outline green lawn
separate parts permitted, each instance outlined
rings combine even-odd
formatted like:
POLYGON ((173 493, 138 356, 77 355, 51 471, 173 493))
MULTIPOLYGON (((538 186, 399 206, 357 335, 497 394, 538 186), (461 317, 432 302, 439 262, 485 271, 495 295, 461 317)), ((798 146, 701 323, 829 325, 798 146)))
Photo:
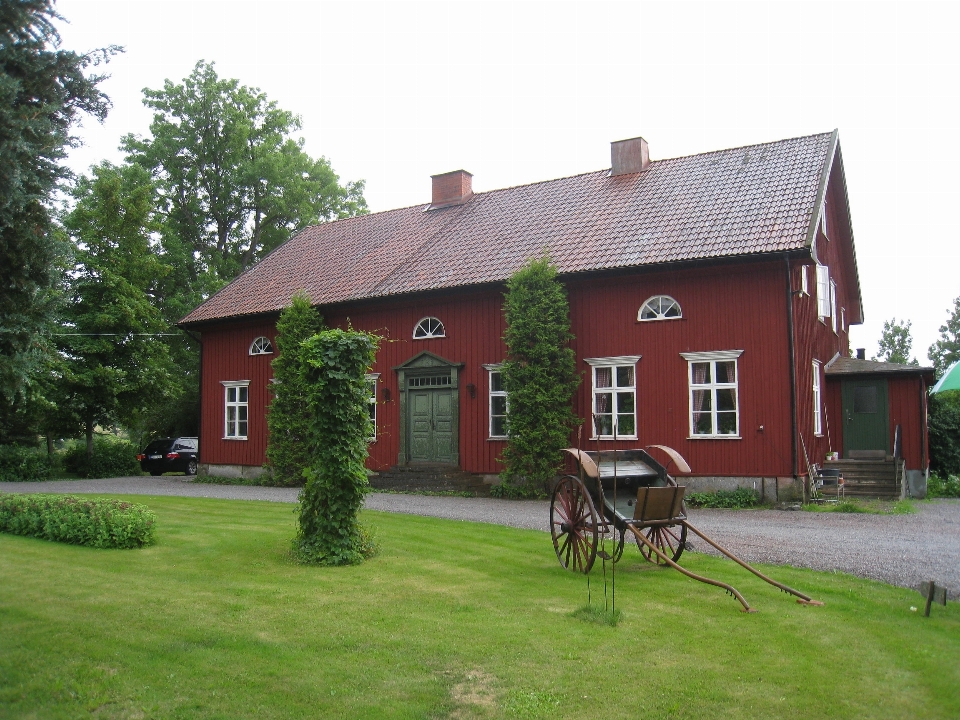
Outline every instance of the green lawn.
MULTIPOLYGON (((960 606, 934 607, 931 618, 923 618, 920 594, 842 575, 766 566, 771 576, 827 602, 825 607, 804 607, 727 561, 690 553, 683 558, 691 570, 730 581, 759 612, 747 615, 722 591, 641 562, 637 549, 629 549, 616 575, 617 607, 625 614, 618 628, 589 623, 571 616, 587 600, 586 578, 561 570, 545 533, 368 511, 363 517, 382 542, 382 554, 359 567, 324 569, 295 566, 285 556, 294 532, 293 505, 163 497, 129 497, 148 506, 158 514, 158 544, 144 550, 95 550, 0 534, 0 718, 499 718, 807 718, 960 717, 960 606)), ((593 602, 603 602, 603 577, 598 571, 592 579, 593 602)))

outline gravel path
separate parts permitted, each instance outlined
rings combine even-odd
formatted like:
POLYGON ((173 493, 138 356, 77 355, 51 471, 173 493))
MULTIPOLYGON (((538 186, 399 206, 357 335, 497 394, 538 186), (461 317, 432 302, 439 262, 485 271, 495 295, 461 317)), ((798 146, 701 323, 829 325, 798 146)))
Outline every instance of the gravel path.
MULTIPOLYGON (((916 513, 908 515, 884 515, 767 511, 694 510, 689 520, 712 539, 747 561, 791 565, 827 571, 837 570, 913 589, 923 580, 931 579, 947 587, 950 599, 960 599, 960 500, 939 500, 915 504, 916 513)), ((375 493, 368 496, 364 507, 369 509, 498 524, 512 527, 548 531, 549 503, 545 501, 508 501, 490 498, 400 495, 375 493)), ((137 494, 296 502, 298 489, 203 484, 183 481, 180 477, 167 476, 22 483, 0 483, 0 492, 27 492, 137 494)), ((716 552, 697 538, 689 538, 696 550, 716 552)))

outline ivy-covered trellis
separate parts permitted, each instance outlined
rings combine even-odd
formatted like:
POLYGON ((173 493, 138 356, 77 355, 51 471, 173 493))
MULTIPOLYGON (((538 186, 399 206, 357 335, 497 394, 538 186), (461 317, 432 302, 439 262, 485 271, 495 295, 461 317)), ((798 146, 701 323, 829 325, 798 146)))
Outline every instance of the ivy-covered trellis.
POLYGON ((568 445, 571 431, 578 421, 572 409, 572 397, 579 383, 574 352, 568 345, 572 339, 566 290, 557 278, 556 269, 548 256, 530 261, 508 280, 504 306, 506 329, 504 337, 507 348, 507 359, 502 368, 504 382, 508 395, 508 441, 503 454, 504 469, 498 490, 501 495, 525 497, 542 494, 560 466, 562 449, 568 445))
POLYGON ((300 562, 327 565, 355 564, 372 555, 375 549, 370 537, 358 522, 358 514, 369 487, 365 466, 370 426, 368 401, 369 391, 365 375, 373 363, 378 342, 375 336, 359 332, 334 329, 321 332, 302 343, 303 377, 311 417, 308 434, 309 463, 303 472, 307 482, 300 494, 298 532, 294 544, 294 554, 300 562))

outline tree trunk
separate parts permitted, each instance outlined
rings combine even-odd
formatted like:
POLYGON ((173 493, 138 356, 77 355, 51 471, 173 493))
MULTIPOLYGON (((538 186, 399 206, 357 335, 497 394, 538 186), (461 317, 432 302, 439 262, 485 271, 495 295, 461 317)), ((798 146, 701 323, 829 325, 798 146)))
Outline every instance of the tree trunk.
POLYGON ((92 420, 88 420, 85 424, 86 442, 86 450, 88 459, 92 459, 93 453, 93 436, 94 424, 92 420))
POLYGON ((52 456, 53 452, 53 442, 52 437, 48 434, 46 437, 46 443, 48 456, 52 456))

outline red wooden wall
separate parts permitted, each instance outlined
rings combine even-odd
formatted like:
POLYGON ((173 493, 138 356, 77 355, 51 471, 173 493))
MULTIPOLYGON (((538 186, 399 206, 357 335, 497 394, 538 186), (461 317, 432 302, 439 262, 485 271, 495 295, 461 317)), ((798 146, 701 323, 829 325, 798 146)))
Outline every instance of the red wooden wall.
POLYGON ((838 314, 845 316, 845 325, 838 318, 836 334, 829 317, 819 320, 818 315, 815 264, 812 259, 792 262, 791 285, 796 292, 801 288, 801 272, 808 273, 809 294, 793 294, 797 385, 798 474, 807 473, 807 463, 823 464, 827 452, 842 450, 837 434, 842 421, 840 414, 827 399, 827 393, 839 392, 839 387, 825 381, 824 368, 837 354, 849 356, 848 326, 852 322, 860 322, 859 288, 848 222, 838 211, 844 205, 842 181, 835 166, 827 192, 828 238, 818 228, 815 242, 816 258, 829 269, 831 278, 837 283, 836 302, 838 314), (821 389, 823 396, 823 421, 820 435, 814 434, 813 389, 813 360, 819 361, 821 370, 821 389))
MULTIPOLYGON (((900 424, 902 435, 902 455, 907 470, 926 470, 928 463, 929 454, 927 435, 921 431, 927 425, 927 387, 920 374, 909 375, 886 375, 889 413, 889 447, 893 449, 896 426, 900 424)), ((828 398, 830 416, 837 419, 835 427, 832 425, 834 450, 841 451, 843 446, 842 400, 841 391, 842 377, 836 375, 827 383, 830 390, 828 398)))
MULTIPOLYGON (((639 441, 621 441, 620 446, 666 444, 682 452, 698 475, 779 476, 791 475, 789 358, 786 310, 787 267, 782 260, 575 280, 568 283, 574 344, 583 381, 574 401, 577 415, 588 419, 592 402, 590 368, 581 358, 638 355, 637 390, 639 441), (744 350, 738 361, 740 439, 690 439, 687 362, 680 351, 744 350), (638 310, 651 295, 668 294, 681 304, 682 319, 638 323, 638 310)), ((480 473, 498 473, 503 441, 487 440, 488 374, 481 365, 504 360, 502 287, 490 287, 483 290, 366 303, 326 310, 327 324, 373 331, 384 338, 373 371, 380 373, 377 442, 371 445, 370 468, 383 469, 396 464, 399 451, 399 396, 395 368, 424 350, 464 365, 460 377, 460 457, 463 470, 480 473), (445 322, 446 338, 412 340, 415 323, 428 314, 445 322), (469 383, 476 386, 475 398, 466 390, 469 383), (383 401, 382 388, 389 389, 390 401, 383 401)), ((204 386, 201 460, 212 463, 259 465, 264 461, 265 437, 264 413, 269 401, 270 356, 248 356, 249 343, 260 334, 273 338, 273 322, 226 324, 204 331, 204 386), (250 441, 223 440, 223 380, 250 380, 250 441)), ((586 424, 583 441, 586 446, 590 427, 586 424)))
MULTIPOLYGON (((822 462, 827 451, 842 449, 838 384, 822 378, 823 426, 821 434, 814 434, 812 360, 817 359, 823 369, 836 354, 849 354, 847 324, 861 321, 859 290, 841 174, 835 166, 827 191, 828 237, 818 230, 814 253, 837 283, 837 309, 843 308, 846 322, 833 331, 830 319, 818 320, 814 259, 733 260, 712 265, 568 279, 574 347, 583 381, 574 401, 579 417, 588 419, 592 408, 590 368, 582 358, 641 355, 637 367, 638 441, 623 441, 620 446, 666 444, 682 452, 698 475, 771 477, 806 473, 806 463, 822 462), (688 364, 679 352, 743 350, 738 362, 740 439, 692 439, 689 434, 688 364), (649 297, 662 294, 675 298, 682 308, 683 318, 651 322, 637 322, 638 310, 649 297), (791 336, 795 361, 796 437, 791 412, 791 336), (808 294, 801 293, 801 273, 808 273, 808 294), (789 325, 790 309, 793 315, 792 336, 789 325)), ((373 371, 380 373, 377 439, 370 447, 370 468, 385 469, 397 463, 399 448, 399 395, 395 368, 425 350, 463 366, 459 380, 460 406, 459 446, 461 468, 474 473, 497 473, 504 441, 488 440, 488 373, 481 365, 501 362, 505 356, 501 285, 482 288, 386 299, 322 309, 329 325, 370 331, 384 337, 373 371), (413 327, 424 316, 436 316, 445 324, 445 338, 412 340, 413 327), (466 388, 476 386, 475 397, 466 388)), ((224 323, 203 329, 201 461, 210 463, 260 465, 264 460, 271 356, 249 356, 249 344, 260 334, 274 339, 274 318, 251 322, 224 323), (250 380, 249 441, 223 440, 223 380, 250 380)), ((904 425, 904 452, 911 458, 920 454, 922 414, 914 390, 891 385, 891 426, 904 425)), ((586 424, 582 443, 587 446, 590 426, 586 424)))
POLYGON ((270 401, 269 383, 272 376, 271 362, 275 355, 249 355, 249 348, 255 337, 266 336, 274 343, 275 333, 275 321, 264 321, 234 323, 202 332, 203 358, 201 393, 200 461, 206 463, 260 466, 264 463, 267 437, 265 411, 270 401), (248 440, 225 440, 224 389, 220 381, 232 381, 249 380, 248 440))

